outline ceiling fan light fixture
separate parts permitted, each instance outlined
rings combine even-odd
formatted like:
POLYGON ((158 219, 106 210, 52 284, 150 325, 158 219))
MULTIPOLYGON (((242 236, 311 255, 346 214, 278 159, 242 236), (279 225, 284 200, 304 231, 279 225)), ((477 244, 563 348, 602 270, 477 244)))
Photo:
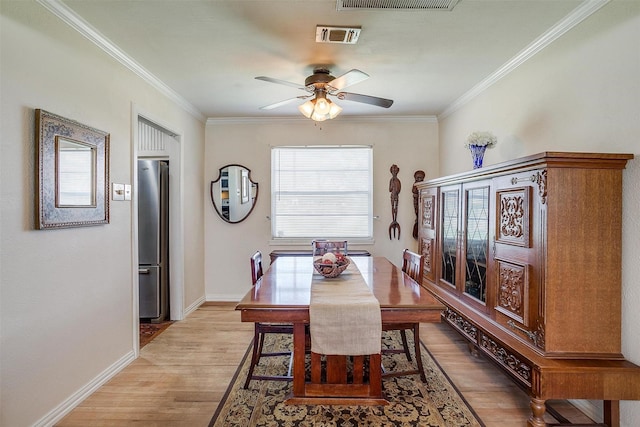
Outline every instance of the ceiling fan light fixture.
POLYGON ((315 99, 311 100, 309 100, 304 103, 298 107, 299 111, 307 118, 311 118, 312 113, 313 115, 315 104, 315 99))
POLYGON ((298 107, 299 110, 305 117, 315 121, 324 121, 328 119, 332 119, 338 116, 342 110, 340 106, 333 102, 332 102, 322 95, 317 95, 317 97, 304 103, 298 107))
POLYGON ((299 96, 262 107, 259 109, 268 110, 302 99, 308 100, 298 107, 299 111, 307 118, 317 121, 322 121, 335 118, 341 113, 342 108, 326 97, 333 96, 339 99, 362 103, 385 108, 390 108, 394 100, 341 91, 345 88, 367 79, 369 75, 357 69, 352 69, 338 77, 334 77, 327 68, 318 66, 314 69, 314 73, 306 78, 304 85, 296 84, 281 80, 263 76, 256 77, 256 79, 295 87, 310 94, 306 96, 299 96))
POLYGON ((314 112, 310 117, 313 121, 320 122, 324 121, 328 119, 328 115, 323 115, 316 112, 314 112))
POLYGON ((315 112, 322 115, 325 115, 329 113, 330 107, 331 102, 330 101, 326 99, 326 95, 324 94, 318 94, 316 97, 315 108, 315 112))
POLYGON ((333 119, 334 118, 341 113, 342 109, 342 108, 335 103, 332 102, 330 108, 329 115, 329 119, 333 119))

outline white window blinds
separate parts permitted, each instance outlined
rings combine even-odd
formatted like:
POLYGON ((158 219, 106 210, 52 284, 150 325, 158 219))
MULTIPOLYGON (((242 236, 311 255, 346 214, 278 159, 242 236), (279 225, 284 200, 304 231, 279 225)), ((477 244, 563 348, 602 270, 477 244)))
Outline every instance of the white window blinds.
POLYGON ((271 183, 272 217, 272 235, 274 239, 319 238, 372 238, 372 148, 367 146, 307 146, 305 147, 272 147, 272 178, 271 183))

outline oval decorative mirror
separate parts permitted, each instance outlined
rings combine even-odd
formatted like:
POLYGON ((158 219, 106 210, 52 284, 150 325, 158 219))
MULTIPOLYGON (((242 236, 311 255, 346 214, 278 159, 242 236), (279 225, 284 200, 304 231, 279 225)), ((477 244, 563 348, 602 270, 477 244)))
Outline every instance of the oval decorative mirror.
POLYGON ((258 192, 258 184, 253 182, 250 176, 250 170, 242 165, 234 164, 229 164, 219 169, 219 175, 217 179, 211 182, 210 191, 211 199, 214 207, 219 216, 225 221, 231 223, 238 223, 246 219, 253 209, 257 200, 258 192))

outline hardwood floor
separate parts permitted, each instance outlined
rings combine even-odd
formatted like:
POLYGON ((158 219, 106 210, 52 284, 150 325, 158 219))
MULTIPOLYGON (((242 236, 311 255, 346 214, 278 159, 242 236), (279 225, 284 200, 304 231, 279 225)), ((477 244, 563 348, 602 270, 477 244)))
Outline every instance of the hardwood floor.
POLYGON ((141 350, 140 357, 94 393, 56 425, 60 426, 207 426, 253 336, 253 325, 240 322, 240 315, 232 309, 235 305, 203 305, 182 321, 176 322, 141 350))
MULTIPOLYGON (((207 426, 253 336, 253 324, 241 323, 239 313, 234 310, 235 304, 217 304, 209 303, 202 306, 182 321, 176 322, 140 351, 140 357, 95 392, 56 425, 60 427, 91 426, 207 426)), ((421 338, 487 427, 523 427, 529 415, 529 402, 525 393, 500 371, 484 358, 471 355, 464 340, 445 324, 422 324, 421 338)), ((591 421, 567 402, 554 402, 554 406, 568 419, 576 423, 590 423, 591 421)))
MULTIPOLYGON (((479 417, 487 427, 524 427, 530 414, 529 401, 527 394, 514 383, 508 376, 485 357, 471 354, 466 340, 450 327, 443 323, 437 324, 420 324, 420 331, 421 339, 479 417)), ((594 422, 568 402, 564 401, 552 401, 551 406, 570 423, 590 424, 594 422)), ((546 423, 557 423, 564 420, 556 420, 547 414, 546 423)))

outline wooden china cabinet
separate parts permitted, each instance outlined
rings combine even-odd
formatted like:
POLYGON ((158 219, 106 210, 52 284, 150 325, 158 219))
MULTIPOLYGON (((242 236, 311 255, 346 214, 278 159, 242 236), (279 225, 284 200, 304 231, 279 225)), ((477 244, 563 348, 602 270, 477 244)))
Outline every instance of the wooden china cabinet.
POLYGON ((619 426, 619 400, 640 400, 640 367, 626 361, 621 353, 621 270, 622 172, 631 154, 545 152, 511 161, 417 184, 419 192, 419 250, 424 256, 424 285, 447 306, 442 318, 469 340, 474 350, 485 354, 527 390, 531 398, 532 414, 527 424, 531 427, 544 427, 545 401, 551 399, 591 399, 604 401, 605 422, 610 426, 619 426))

